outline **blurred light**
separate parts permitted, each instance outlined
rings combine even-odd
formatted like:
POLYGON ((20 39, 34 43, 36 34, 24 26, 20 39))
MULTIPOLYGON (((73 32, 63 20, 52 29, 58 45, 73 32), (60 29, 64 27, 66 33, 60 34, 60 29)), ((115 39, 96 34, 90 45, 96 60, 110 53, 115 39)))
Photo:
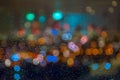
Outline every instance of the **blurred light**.
POLYGON ((103 49, 101 48, 99 48, 99 54, 102 54, 103 53, 103 49))
POLYGON ((55 22, 57 23, 53 24, 53 28, 59 30, 60 28, 60 22, 55 22))
POLYGON ((44 15, 39 17, 39 22, 44 23, 46 21, 46 17, 44 15))
POLYGON ((21 68, 20 67, 19 65, 15 65, 14 67, 14 71, 19 72, 21 68))
POLYGON ((45 42, 47 45, 51 45, 53 43, 53 39, 55 39, 49 36, 45 36, 47 37, 43 37, 45 38, 45 42))
POLYGON ((52 56, 52 62, 55 63, 58 61, 58 57, 56 56, 52 56))
POLYGON ((82 36, 80 40, 81 45, 82 44, 84 44, 88 41, 88 37, 86 36, 82 36))
POLYGON ((46 51, 43 50, 39 52, 41 55, 46 56, 46 51))
POLYGON ((55 21, 60 20, 61 20, 63 16, 62 12, 60 11, 56 11, 54 12, 53 12, 52 16, 54 20, 57 20, 55 21))
POLYGON ((52 62, 52 56, 50 55, 49 54, 46 58, 47 63, 48 62, 52 62))
POLYGON ((29 34, 27 38, 29 40, 34 40, 35 38, 36 37, 32 34, 29 34))
POLYGON ((86 49, 86 55, 91 55, 92 54, 92 50, 90 49, 86 49))
POLYGON ((70 27, 69 28, 69 24, 66 23, 63 25, 63 29, 66 31, 68 31, 70 27))
POLYGON ((105 38, 107 37, 107 32, 106 31, 102 31, 101 34, 102 37, 105 38))
POLYGON ((38 27, 40 26, 38 21, 34 21, 33 20, 32 25, 33 30, 36 29, 40 28, 38 27))
POLYGON ((35 14, 33 13, 30 13, 26 14, 26 19, 29 21, 33 21, 35 18, 35 14))
POLYGON ((53 55, 55 56, 59 56, 59 50, 53 50, 53 55))
POLYGON ((92 54, 94 55, 98 55, 99 54, 99 50, 96 48, 94 49, 92 49, 92 54))
POLYGON ((87 5, 86 10, 87 12, 91 13, 92 11, 92 7, 88 6, 87 5))
POLYGON ((102 40, 100 40, 98 44, 100 48, 103 48, 105 46, 105 42, 102 40))
POLYGON ((38 65, 40 62, 36 57, 35 59, 34 57, 33 62, 34 65, 38 65))
POLYGON ((118 5, 117 1, 113 0, 112 2, 112 6, 115 7, 118 5))
POLYGON ((31 23, 29 22, 25 22, 24 24, 25 28, 30 28, 31 27, 31 23))
POLYGON ((100 66, 96 63, 95 63, 91 65, 92 70, 97 70, 99 67, 100 66))
POLYGON ((20 80, 21 76, 20 78, 20 74, 16 73, 14 75, 14 79, 16 80, 20 80))
POLYGON ((69 42, 68 44, 68 48, 75 52, 76 52, 80 49, 79 48, 74 42, 69 42))
POLYGON ((114 12, 114 8, 113 7, 109 7, 108 10, 111 14, 112 13, 114 12))
POLYGON ((73 66, 74 63, 74 59, 72 58, 68 58, 67 63, 68 66, 73 66))
POLYGON ((68 32, 62 34, 62 39, 65 40, 71 40, 72 38, 72 34, 68 32))
POLYGON ((63 53, 64 58, 65 57, 69 57, 70 55, 70 51, 69 50, 65 50, 63 53))
POLYGON ((37 35, 39 35, 40 31, 39 29, 32 29, 32 34, 37 35))
POLYGON ((49 27, 45 29, 45 33, 46 35, 50 35, 51 33, 51 28, 49 27))
POLYGON ((48 55, 46 58, 47 61, 50 62, 54 62, 54 63, 58 61, 58 57, 56 56, 54 56, 48 55))
POLYGON ((45 44, 45 38, 42 37, 38 39, 38 43, 41 45, 45 44))
POLYGON ((58 36, 59 33, 58 30, 54 29, 52 29, 51 32, 53 36, 58 36))
POLYGON ((105 50, 105 54, 108 55, 112 55, 113 53, 113 49, 111 48, 109 48, 105 50))
POLYGON ((61 44, 60 49, 61 52, 63 52, 68 49, 67 48, 66 44, 62 43, 64 44, 61 44))
POLYGON ((43 61, 44 57, 42 54, 40 54, 37 56, 37 61, 38 59, 41 63, 43 61))
POLYGON ((6 67, 10 67, 11 65, 11 60, 9 59, 5 59, 5 65, 6 67))
POLYGON ((45 67, 47 64, 45 60, 44 59, 41 63, 40 61, 40 65, 43 67, 45 67))
POLYGON ((14 62, 18 62, 16 61, 20 60, 20 55, 16 54, 13 54, 11 57, 11 58, 14 62))
POLYGON ((17 34, 18 37, 23 37, 25 35, 25 31, 26 30, 22 29, 18 31, 17 34))
POLYGON ((111 68, 111 63, 107 62, 108 63, 105 63, 104 67, 107 71, 108 70, 111 68))

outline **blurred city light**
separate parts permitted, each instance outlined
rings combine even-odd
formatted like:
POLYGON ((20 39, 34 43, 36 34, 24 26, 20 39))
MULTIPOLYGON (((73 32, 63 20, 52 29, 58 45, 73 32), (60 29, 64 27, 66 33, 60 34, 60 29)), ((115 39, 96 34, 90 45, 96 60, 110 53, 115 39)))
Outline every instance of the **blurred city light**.
POLYGON ((47 61, 50 62, 56 63, 58 61, 58 57, 56 56, 54 56, 48 55, 46 58, 47 61))
POLYGON ((68 32, 66 32, 62 34, 62 39, 66 41, 67 40, 71 40, 72 38, 72 34, 68 32))
POLYGON ((21 79, 20 74, 16 73, 14 75, 14 79, 16 80, 20 80, 21 79))
POLYGON ((20 67, 19 65, 15 65, 14 67, 14 71, 19 72, 21 68, 20 67))
POLYGON ((12 60, 16 62, 19 60, 20 60, 20 56, 17 54, 13 54, 11 57, 12 60))
POLYGON ((46 21, 46 17, 43 15, 41 16, 39 16, 39 22, 44 23, 46 21))
POLYGON ((35 14, 33 13, 27 13, 26 15, 26 19, 29 21, 33 21, 35 18, 35 14))
POLYGON ((91 65, 92 70, 97 70, 99 67, 100 66, 96 63, 95 63, 91 65))
POLYGON ((54 20, 56 20, 57 21, 62 19, 63 17, 63 13, 60 11, 57 11, 53 12, 52 16, 54 20))
POLYGON ((11 65, 11 60, 10 59, 6 59, 5 61, 5 65, 6 67, 10 67, 11 65))
POLYGON ((111 63, 108 62, 104 64, 104 68, 107 70, 109 70, 111 67, 111 63))

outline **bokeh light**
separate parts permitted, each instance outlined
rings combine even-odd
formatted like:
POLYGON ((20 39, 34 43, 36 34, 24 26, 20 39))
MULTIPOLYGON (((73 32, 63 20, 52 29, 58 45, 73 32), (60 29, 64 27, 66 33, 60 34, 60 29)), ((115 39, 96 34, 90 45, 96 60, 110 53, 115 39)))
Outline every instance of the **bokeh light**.
POLYGON ((11 65, 11 60, 9 59, 5 59, 5 65, 6 67, 10 67, 11 65))
POLYGON ((35 59, 34 57, 33 62, 34 65, 38 65, 40 62, 36 57, 35 59))
POLYGON ((53 55, 55 56, 59 56, 59 50, 55 49, 57 50, 53 50, 53 55))
POLYGON ((70 29, 70 28, 69 24, 65 23, 63 26, 63 28, 65 31, 69 31, 70 29))
POLYGON ((86 36, 82 36, 80 40, 80 43, 83 44, 87 43, 88 39, 88 37, 86 36))
POLYGON ((86 9, 87 12, 91 13, 92 11, 92 7, 91 6, 87 6, 86 9))
POLYGON ((11 57, 12 61, 16 62, 20 60, 20 55, 17 54, 13 54, 11 57))
POLYGON ((113 48, 108 48, 105 50, 105 54, 108 55, 112 55, 113 53, 113 48))
POLYGON ((43 67, 44 67, 48 64, 47 63, 44 59, 41 63, 40 61, 40 65, 43 67))
POLYGON ((53 36, 58 36, 59 32, 57 31, 59 30, 53 29, 52 28, 51 33, 53 36))
POLYGON ((24 29, 20 29, 17 33, 18 38, 19 37, 23 37, 25 35, 26 31, 24 29))
POLYGON ((33 21, 35 18, 35 14, 33 13, 27 13, 26 15, 26 19, 29 21, 33 21))
POLYGON ((109 70, 111 67, 111 63, 108 62, 104 64, 104 68, 107 70, 109 70))
POLYGON ((20 80, 21 79, 20 74, 16 73, 14 75, 14 79, 16 80, 20 80))
POLYGON ((51 62, 56 63, 58 61, 58 57, 57 56, 53 56, 49 55, 46 57, 47 62, 51 62))
POLYGON ((101 49, 102 48, 105 46, 105 42, 102 40, 101 39, 98 43, 98 45, 101 49))
POLYGON ((39 22, 44 23, 46 21, 46 17, 43 15, 39 17, 39 22))
POLYGON ((63 17, 63 13, 60 11, 57 11, 53 12, 52 16, 54 20, 56 20, 57 21, 62 19, 63 17))
POLYGON ((65 50, 63 53, 64 58, 65 57, 69 57, 70 55, 70 51, 69 50, 65 50))
POLYGON ((91 69, 93 70, 97 70, 99 68, 99 64, 97 63, 95 63, 91 65, 91 69))
POLYGON ((68 66, 73 66, 74 63, 74 59, 72 58, 68 58, 67 63, 68 66))
POLYGON ((31 23, 29 22, 25 22, 24 25, 25 28, 30 28, 31 27, 31 23))
POLYGON ((112 6, 115 7, 118 5, 117 1, 113 0, 112 2, 112 6))
POLYGON ((79 48, 74 42, 69 42, 68 44, 68 48, 75 52, 76 52, 80 49, 79 48))
POLYGON ((68 32, 66 32, 62 34, 62 39, 66 41, 67 40, 71 40, 72 38, 72 34, 68 32))
POLYGON ((92 49, 88 48, 88 50, 87 48, 85 52, 86 54, 87 55, 92 55, 92 49))
POLYGON ((27 40, 34 40, 35 38, 36 37, 32 34, 30 34, 27 36, 27 40))
POLYGON ((39 52, 41 55, 46 56, 46 51, 43 50, 39 52))
POLYGON ((45 39, 46 38, 42 37, 38 39, 38 43, 41 45, 45 44, 45 39))
POLYGON ((41 63, 44 59, 44 56, 42 54, 38 54, 37 57, 37 61, 38 59, 41 63))
POLYGON ((92 49, 92 54, 94 55, 98 55, 99 54, 99 50, 96 48, 94 49, 92 49))
POLYGON ((14 71, 19 72, 21 68, 20 67, 19 65, 15 65, 14 67, 14 71))
POLYGON ((113 7, 109 7, 108 10, 111 14, 112 13, 114 12, 114 8, 113 7))

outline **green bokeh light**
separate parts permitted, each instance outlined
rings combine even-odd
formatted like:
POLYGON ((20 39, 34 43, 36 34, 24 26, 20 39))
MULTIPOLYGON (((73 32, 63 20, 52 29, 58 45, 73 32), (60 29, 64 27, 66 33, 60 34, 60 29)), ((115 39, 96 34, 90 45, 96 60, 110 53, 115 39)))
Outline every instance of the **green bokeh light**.
POLYGON ((27 13, 26 15, 26 19, 29 21, 33 21, 35 18, 35 14, 33 13, 27 13))

